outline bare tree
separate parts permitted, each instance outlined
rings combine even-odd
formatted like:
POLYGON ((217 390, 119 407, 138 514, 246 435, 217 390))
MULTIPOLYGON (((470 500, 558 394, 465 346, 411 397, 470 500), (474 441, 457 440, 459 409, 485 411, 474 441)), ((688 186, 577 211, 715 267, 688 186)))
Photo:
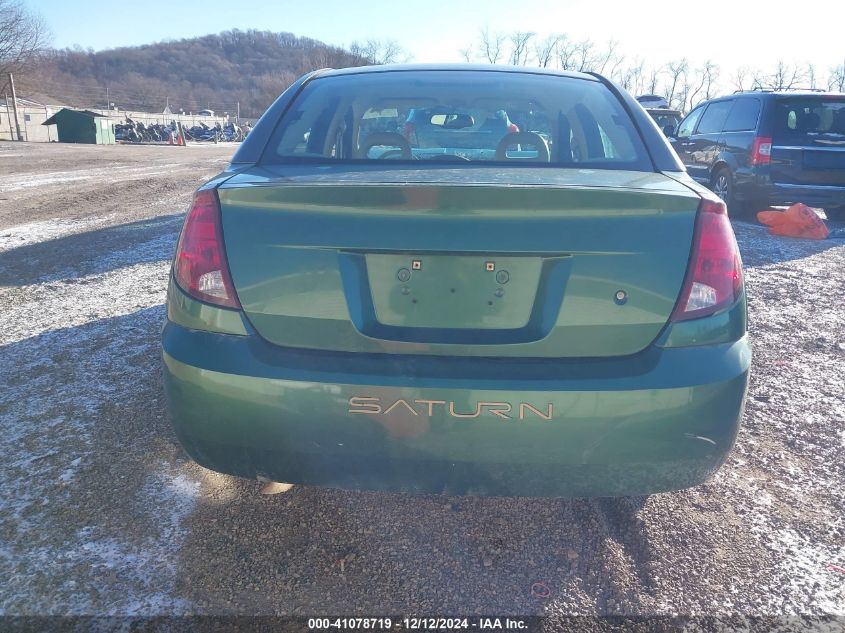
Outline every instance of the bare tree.
POLYGON ((760 72, 754 71, 747 66, 740 66, 735 71, 731 80, 733 85, 736 90, 741 91, 749 89, 753 87, 754 76, 760 72))
POLYGON ((688 105, 690 101, 690 96, 693 89, 691 73, 689 70, 682 76, 682 80, 675 96, 676 101, 675 108, 681 111, 688 111, 688 105))
POLYGON ((719 65, 709 60, 707 60, 702 70, 705 78, 704 87, 704 99, 708 100, 716 96, 720 71, 719 65))
POLYGON ((719 66, 708 59, 701 68, 695 70, 697 77, 692 83, 693 86, 689 92, 687 101, 690 108, 705 100, 712 98, 714 90, 714 86, 719 74, 719 66))
POLYGON ((809 89, 817 89, 817 77, 814 65, 811 63, 807 63, 805 74, 807 79, 809 89))
POLYGON ((546 68, 554 61, 557 51, 557 46, 562 36, 556 35, 550 35, 542 40, 535 40, 534 47, 534 54, 539 67, 546 68))
POLYGON ((384 40, 370 39, 361 49, 361 53, 371 64, 378 65, 396 63, 408 61, 409 55, 395 39, 384 40))
POLYGON ((348 49, 351 55, 356 58, 363 58, 366 56, 364 51, 364 47, 356 41, 352 41, 349 45, 348 49))
POLYGON ((837 91, 841 92, 845 91, 845 60, 843 63, 830 70, 827 86, 829 91, 837 91))
POLYGON ((656 94, 661 77, 663 73, 663 67, 652 67, 648 74, 646 85, 646 92, 649 94, 656 94))
POLYGON ((689 72, 686 86, 682 86, 681 92, 685 94, 683 106, 685 107, 688 100, 690 108, 704 100, 703 95, 705 80, 703 69, 694 69, 689 72))
POLYGON ((641 58, 634 61, 631 65, 618 69, 614 77, 625 90, 634 94, 640 94, 643 92, 644 76, 644 62, 641 58))
POLYGON ((609 40, 606 45, 606 49, 602 52, 596 52, 593 58, 591 70, 604 74, 609 65, 611 67, 608 74, 612 74, 618 64, 622 62, 624 58, 616 54, 618 46, 618 42, 614 40, 609 40))
POLYGON ((624 55, 618 54, 614 54, 609 61, 605 71, 602 73, 612 77, 618 76, 621 70, 626 59, 624 55))
POLYGON ((511 33, 509 37, 511 45, 511 50, 510 63, 515 66, 524 65, 528 62, 530 50, 528 45, 536 33, 530 32, 520 32, 511 33))
POLYGON ((41 17, 31 12, 26 8, 21 0, 0 0, 0 72, 4 73, 16 71, 44 50, 49 40, 49 33, 41 17))
POLYGON ((481 57, 491 64, 497 64, 502 55, 502 50, 505 40, 505 36, 500 34, 491 34, 488 27, 484 27, 480 33, 480 41, 479 46, 481 57))
POLYGON ((827 75, 818 72, 812 63, 796 63, 780 60, 774 68, 760 69, 744 65, 738 66, 729 78, 722 79, 719 65, 709 59, 694 69, 687 58, 676 59, 662 65, 646 65, 641 58, 628 59, 619 49, 618 41, 611 40, 601 45, 589 39, 574 40, 564 33, 543 36, 532 32, 517 31, 507 35, 492 32, 486 27, 480 31, 475 45, 459 52, 467 62, 479 58, 493 64, 507 61, 515 65, 526 65, 532 62, 543 68, 553 67, 584 72, 596 71, 615 79, 627 90, 636 93, 663 94, 672 108, 683 110, 713 98, 732 86, 737 90, 764 88, 778 90, 788 90, 806 83, 812 88, 826 85, 829 90, 845 91, 845 61, 830 69, 827 75))
POLYGON ((688 60, 685 58, 670 62, 665 66, 670 77, 667 81, 668 89, 666 92, 668 104, 673 105, 683 112, 686 101, 687 95, 685 90, 689 65, 688 60), (684 93, 682 97, 678 95, 679 89, 684 93))
POLYGON ((804 80, 805 76, 804 72, 796 65, 791 65, 779 59, 774 72, 768 76, 769 87, 775 90, 786 90, 797 87, 800 82, 804 80))
POLYGON ((565 35, 561 35, 556 49, 558 60, 558 65, 561 70, 573 70, 577 69, 576 57, 578 45, 571 40, 565 35))
POLYGON ((594 63, 593 56, 593 52, 594 46, 591 40, 586 39, 576 44, 575 51, 577 70, 581 72, 587 72, 591 71, 594 63))
POLYGON ((766 87, 769 85, 769 80, 767 75, 759 68, 752 69, 751 82, 751 89, 758 89, 766 87))

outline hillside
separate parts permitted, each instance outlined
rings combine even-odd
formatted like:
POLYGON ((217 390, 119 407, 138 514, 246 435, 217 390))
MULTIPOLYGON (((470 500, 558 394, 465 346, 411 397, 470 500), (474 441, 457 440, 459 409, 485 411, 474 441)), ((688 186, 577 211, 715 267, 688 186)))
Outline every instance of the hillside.
POLYGON ((251 30, 245 31, 232 30, 215 35, 93 52, 75 49, 49 51, 38 64, 19 76, 19 96, 80 107, 106 107, 107 100, 122 109, 162 111, 169 102, 172 111, 194 112, 209 107, 218 112, 236 113, 239 104, 242 118, 255 118, 299 75, 315 68, 356 66, 371 62, 364 54, 354 54, 347 50, 293 34, 251 30))

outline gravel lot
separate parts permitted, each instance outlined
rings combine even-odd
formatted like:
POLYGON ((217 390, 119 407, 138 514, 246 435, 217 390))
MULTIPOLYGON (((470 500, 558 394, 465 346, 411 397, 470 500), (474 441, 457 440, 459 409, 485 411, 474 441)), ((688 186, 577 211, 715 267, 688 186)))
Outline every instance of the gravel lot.
POLYGON ((426 614, 845 615, 845 310, 839 302, 845 290, 845 241, 814 242, 770 237, 760 225, 734 223, 746 266, 754 350, 753 376, 743 430, 727 464, 711 482, 692 490, 637 499, 572 500, 473 498, 364 493, 302 487, 271 497, 258 494, 259 484, 210 473, 190 462, 176 443, 163 404, 158 342, 169 262, 191 190, 223 167, 233 147, 99 147, 0 143, 0 455, 0 614, 175 614, 179 613, 426 614), (531 593, 538 581, 550 590, 546 598, 531 593))

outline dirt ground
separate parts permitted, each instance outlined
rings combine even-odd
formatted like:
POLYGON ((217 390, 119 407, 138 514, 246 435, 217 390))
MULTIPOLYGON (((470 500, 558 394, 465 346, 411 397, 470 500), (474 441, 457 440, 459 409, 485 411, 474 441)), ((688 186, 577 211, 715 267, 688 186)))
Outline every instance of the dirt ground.
POLYGON ((746 267, 754 363, 746 415, 738 441, 725 467, 709 483, 687 491, 636 499, 564 500, 413 496, 297 487, 281 496, 260 496, 257 483, 210 473, 189 461, 176 443, 163 405, 159 345, 169 261, 192 189, 222 168, 234 147, 101 147, 0 143, 0 512, 0 615, 71 614, 153 615, 186 613, 365 614, 507 614, 746 615, 845 614, 845 308, 845 241, 814 242, 770 237, 760 225, 734 222, 746 267), (549 589, 547 598, 537 595, 535 582, 549 589))

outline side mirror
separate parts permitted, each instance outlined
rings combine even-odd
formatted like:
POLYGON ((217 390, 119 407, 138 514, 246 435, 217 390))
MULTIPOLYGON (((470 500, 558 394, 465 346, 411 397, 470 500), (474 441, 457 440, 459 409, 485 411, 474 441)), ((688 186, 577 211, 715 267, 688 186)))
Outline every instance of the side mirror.
POLYGON ((662 130, 665 136, 670 137, 670 138, 675 136, 676 134, 676 127, 672 125, 667 125, 662 128, 662 130))

